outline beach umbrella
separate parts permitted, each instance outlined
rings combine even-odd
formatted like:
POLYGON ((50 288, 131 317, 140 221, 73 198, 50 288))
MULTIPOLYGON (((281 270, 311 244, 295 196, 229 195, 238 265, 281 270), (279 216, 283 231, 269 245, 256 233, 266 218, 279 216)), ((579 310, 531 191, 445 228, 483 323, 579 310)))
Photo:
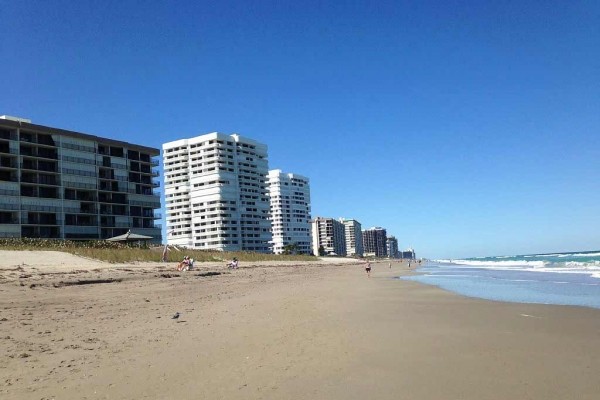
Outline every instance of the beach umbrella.
POLYGON ((153 239, 153 237, 139 234, 131 233, 131 231, 128 231, 127 233, 110 238, 106 239, 106 241, 117 242, 126 242, 145 241, 153 239))

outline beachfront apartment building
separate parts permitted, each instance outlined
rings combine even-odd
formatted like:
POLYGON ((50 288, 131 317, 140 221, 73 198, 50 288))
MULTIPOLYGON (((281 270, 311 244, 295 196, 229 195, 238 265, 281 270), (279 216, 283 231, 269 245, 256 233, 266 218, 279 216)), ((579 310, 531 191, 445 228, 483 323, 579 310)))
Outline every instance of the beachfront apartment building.
POLYGON ((150 236, 155 243, 161 243, 161 228, 154 222, 161 216, 154 211, 161 207, 160 196, 154 191, 159 187, 156 156, 160 154, 159 149, 57 128, 33 124, 30 120, 16 117, 2 116, 0 120, 0 237, 65 239, 78 240, 106 239, 129 232, 150 236))
POLYGON ((402 252, 401 253, 401 258, 408 259, 416 259, 416 254, 414 250, 415 249, 410 248, 402 252))
POLYGON ((267 190, 267 177, 268 169, 267 146, 251 139, 234 134, 230 135, 215 132, 187 139, 182 139, 163 144, 163 160, 164 172, 167 241, 169 245, 178 245, 191 248, 227 251, 250 251, 266 253, 271 251, 271 224, 269 219, 270 205, 267 190))
POLYGON ((364 251, 365 255, 372 255, 376 257, 387 257, 387 236, 386 229, 379 227, 373 227, 362 232, 364 251))
POLYGON ((278 169, 268 171, 268 184, 270 204, 270 217, 272 229, 272 249, 274 254, 281 254, 287 251, 302 254, 311 254, 312 250, 311 246, 310 203, 310 190, 309 179, 301 175, 290 173, 284 173, 278 169))
POLYGON ((333 218, 316 217, 312 222, 311 226, 313 254, 320 255, 320 247, 325 255, 331 255, 346 256, 346 242, 344 225, 339 221, 333 218))
POLYGON ((399 254, 398 247, 398 243, 397 239, 393 236, 388 236, 387 239, 387 254, 389 258, 399 258, 400 252, 399 254))
POLYGON ((346 245, 346 254, 349 256, 357 256, 362 257, 364 252, 363 246, 362 235, 362 229, 361 224, 357 220, 340 218, 340 222, 344 225, 346 245))

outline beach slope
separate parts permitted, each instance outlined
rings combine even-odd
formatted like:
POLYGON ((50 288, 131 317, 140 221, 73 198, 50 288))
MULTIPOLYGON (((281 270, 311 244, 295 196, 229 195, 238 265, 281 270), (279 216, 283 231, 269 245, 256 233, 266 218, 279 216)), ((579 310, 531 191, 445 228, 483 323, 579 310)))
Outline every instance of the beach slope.
POLYGON ((361 264, 333 262, 243 265, 239 270, 228 271, 221 265, 202 265, 195 271, 180 273, 162 264, 113 265, 93 262, 81 268, 51 266, 32 253, 18 255, 14 252, 12 259, 29 261, 0 264, 0 398, 7 399, 76 398, 99 399, 173 399, 190 398, 213 399, 401 399, 597 399, 600 395, 600 384, 595 373, 600 370, 600 310, 572 307, 504 303, 467 298, 413 282, 391 279, 410 272, 405 264, 374 264, 372 277, 368 279, 361 264))

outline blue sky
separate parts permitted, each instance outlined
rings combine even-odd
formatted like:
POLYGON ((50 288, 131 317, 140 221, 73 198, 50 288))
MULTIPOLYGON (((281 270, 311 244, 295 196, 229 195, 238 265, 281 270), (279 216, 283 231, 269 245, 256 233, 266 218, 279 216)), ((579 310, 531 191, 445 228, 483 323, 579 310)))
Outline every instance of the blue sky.
POLYGON ((397 237, 401 247, 414 246, 418 256, 440 258, 599 249, 600 239, 600 3, 596 1, 460 1, 302 2, 274 1, 166 2, 0 1, 3 17, 0 29, 1 114, 24 116, 36 123, 160 147, 161 143, 210 132, 238 133, 268 144, 270 167, 306 175, 311 179, 313 216, 357 218, 365 227, 382 226, 397 237))

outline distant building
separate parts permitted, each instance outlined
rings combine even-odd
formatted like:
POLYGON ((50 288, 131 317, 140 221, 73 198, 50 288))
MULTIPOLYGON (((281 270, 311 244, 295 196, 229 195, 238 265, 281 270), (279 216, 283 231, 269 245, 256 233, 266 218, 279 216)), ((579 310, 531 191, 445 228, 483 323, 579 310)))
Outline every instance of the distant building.
POLYGON ((398 247, 398 243, 397 239, 393 236, 389 236, 387 239, 387 253, 389 258, 399 258, 400 252, 399 254, 398 247))
POLYGON ((344 225, 337 220, 330 218, 317 217, 312 222, 312 238, 313 252, 315 255, 319 255, 319 248, 322 246, 326 255, 331 255, 346 256, 346 243, 344 225))
POLYGON ((407 259, 416 259, 416 255, 413 249, 410 248, 405 251, 401 252, 402 256, 402 258, 407 259))
POLYGON ((373 227, 362 232, 364 251, 366 253, 371 253, 378 257, 387 257, 387 236, 386 229, 379 227, 373 227))
POLYGON ((284 173, 279 169, 268 171, 268 184, 270 203, 270 216, 273 236, 272 243, 272 249, 275 254, 282 254, 288 245, 295 245, 297 253, 306 254, 311 254, 312 250, 311 245, 310 204, 310 192, 309 179, 300 175, 289 173, 284 173))
POLYGON ((346 252, 347 256, 363 256, 364 250, 363 246, 361 224, 357 221, 353 219, 345 219, 341 218, 340 221, 344 226, 345 232, 346 248, 346 252))
POLYGON ((152 242, 161 244, 161 227, 154 222, 161 217, 154 212, 161 207, 160 196, 154 191, 159 186, 156 157, 160 154, 159 149, 62 129, 33 124, 30 120, 2 115, 0 119, 0 237, 69 239, 74 240, 106 239, 130 232, 152 237, 152 242))
POLYGON ((165 187, 167 238, 168 244, 185 246, 190 248, 232 251, 250 251, 266 253, 271 251, 270 244, 272 237, 269 216, 270 209, 266 182, 268 170, 267 146, 236 134, 230 135, 215 132, 188 139, 183 139, 163 144, 163 156, 165 187))

